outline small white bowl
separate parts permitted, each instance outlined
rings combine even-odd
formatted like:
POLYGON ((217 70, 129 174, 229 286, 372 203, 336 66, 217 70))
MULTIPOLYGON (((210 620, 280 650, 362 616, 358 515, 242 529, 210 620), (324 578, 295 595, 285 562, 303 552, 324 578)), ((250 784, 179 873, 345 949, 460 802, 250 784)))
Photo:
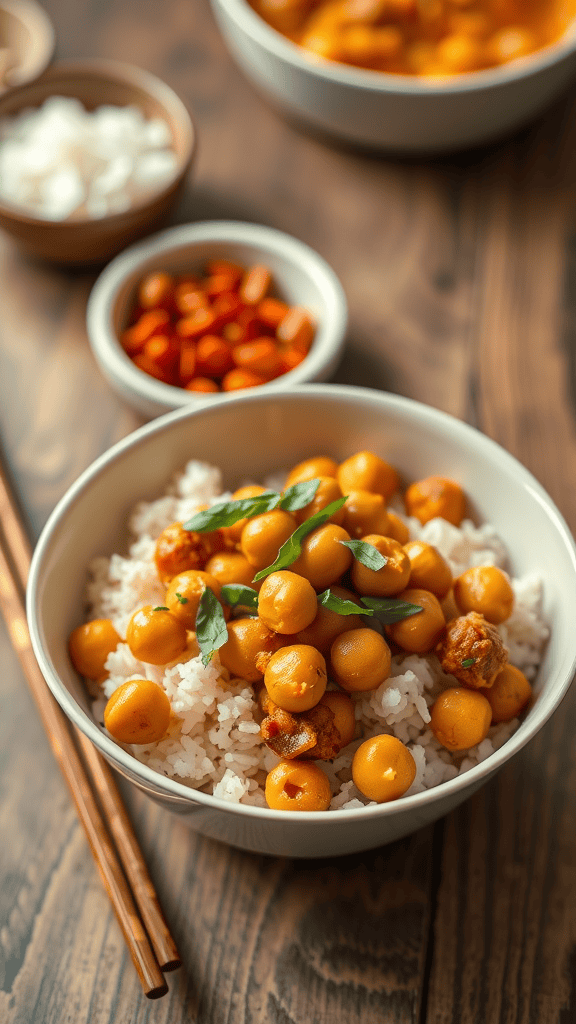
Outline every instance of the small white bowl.
POLYGON ((442 83, 430 84, 414 76, 389 74, 318 59, 280 34, 259 17, 246 0, 211 0, 213 11, 232 56, 252 82, 285 112, 325 132, 355 144, 407 153, 441 152, 481 144, 512 131, 546 108, 576 74, 576 26, 556 43, 522 60, 493 69, 456 76, 442 83))
POLYGON ((196 831, 230 844, 262 853, 304 857, 331 856, 371 848, 396 840, 447 813, 480 787, 539 731, 564 697, 576 669, 576 646, 572 612, 576 604, 576 548, 568 528, 548 495, 526 469, 494 442, 455 418, 407 399, 365 389, 327 385, 308 385, 267 395, 262 389, 216 405, 180 410, 144 426, 99 458, 68 491, 48 520, 34 553, 28 589, 28 617, 34 650, 48 685, 70 719, 84 732, 117 770, 159 803, 180 813, 196 831), (221 465, 227 487, 245 478, 260 479, 268 472, 323 452, 340 460, 366 447, 380 453, 396 465, 406 480, 419 479, 431 473, 453 476, 463 485, 477 520, 490 522, 508 547, 513 575, 533 572, 543 578, 544 614, 552 629, 535 684, 536 700, 511 738, 482 763, 438 787, 382 805, 334 812, 292 813, 229 803, 156 773, 115 744, 93 721, 88 694, 68 658, 67 637, 82 618, 87 567, 94 556, 126 551, 126 516, 140 499, 150 500, 164 492, 168 479, 192 457, 221 465))
POLYGON ((260 392, 275 392, 303 382, 325 380, 333 373, 342 355, 347 327, 347 303, 342 287, 329 265, 311 248, 295 238, 267 226, 231 221, 208 221, 169 229, 127 249, 108 265, 97 280, 89 299, 87 311, 87 330, 94 355, 102 372, 121 396, 144 416, 149 418, 183 407, 212 404, 243 393, 200 395, 159 381, 139 369, 124 351, 119 341, 119 334, 126 327, 139 280, 147 273, 161 269, 176 274, 201 270, 207 258, 228 258, 246 266, 262 262, 271 269, 277 294, 290 305, 301 305, 311 312, 318 326, 309 354, 294 370, 254 389, 260 392))

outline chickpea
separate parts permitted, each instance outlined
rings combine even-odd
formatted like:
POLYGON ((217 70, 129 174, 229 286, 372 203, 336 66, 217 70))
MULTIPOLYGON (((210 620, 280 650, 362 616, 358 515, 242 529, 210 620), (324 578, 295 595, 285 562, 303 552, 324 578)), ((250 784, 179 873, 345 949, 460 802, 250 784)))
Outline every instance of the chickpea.
POLYGON ((334 690, 325 692, 319 703, 328 707, 334 713, 334 724, 341 737, 340 750, 348 745, 354 737, 356 726, 355 707, 353 702, 347 694, 334 690))
POLYGON ((362 627, 344 632, 334 640, 330 652, 330 659, 333 678, 345 690, 351 692, 361 692, 377 688, 389 675, 391 664, 391 653, 387 643, 379 633, 367 627, 362 627))
POLYGON ((451 688, 444 691, 436 700, 431 710, 430 728, 439 742, 449 750, 464 750, 476 745, 486 738, 491 724, 492 711, 487 698, 477 690, 465 688, 451 688))
POLYGON ((92 679, 100 679, 106 676, 105 663, 109 655, 122 640, 109 619, 94 619, 78 627, 71 633, 68 644, 70 657, 75 668, 79 674, 92 679))
POLYGON ((489 702, 492 713, 492 723, 508 722, 515 718, 526 706, 532 697, 532 688, 526 676, 516 667, 508 663, 496 677, 492 687, 480 690, 489 702))
POLYGON ((165 601, 169 610, 187 629, 194 630, 199 605, 202 595, 208 586, 219 599, 222 585, 209 573, 198 570, 189 570, 175 576, 168 586, 165 597, 165 601))
POLYGON ((104 711, 104 724, 109 733, 120 743, 133 744, 146 744, 156 742, 163 738, 168 728, 171 714, 170 702, 164 690, 158 684, 146 679, 133 679, 126 682, 116 689, 108 701, 104 711))
POLYGON ((475 611, 483 615, 490 622, 497 625, 505 621, 512 613, 514 602, 514 593, 507 575, 497 567, 492 565, 469 568, 455 580, 453 587, 454 598, 461 613, 465 614, 471 611, 475 611))
POLYGON ((185 650, 187 642, 187 634, 185 625, 169 611, 147 605, 136 611, 129 621, 126 633, 126 641, 134 657, 146 663, 161 665, 171 662, 185 650))
POLYGON ((297 528, 296 520, 290 513, 280 509, 276 509, 248 520, 242 532, 240 543, 242 553, 250 564, 258 571, 274 563, 277 557, 279 549, 297 528))
MULTIPOLYGON (((244 500, 250 498, 256 497, 264 492, 265 488, 259 485, 247 485, 236 490, 232 495, 232 500, 244 500)), ((242 532, 249 520, 247 518, 243 518, 234 524, 224 529, 226 537, 231 543, 239 543, 240 541, 242 532)))
POLYGON ((280 634, 293 634, 309 626, 316 616, 317 608, 317 599, 316 594, 310 582, 294 572, 284 570, 269 574, 263 582, 259 593, 258 610, 259 619, 270 629, 280 634))
POLYGON ((487 46, 487 50, 490 60, 497 64, 503 64, 526 56, 538 47, 536 38, 530 30, 521 26, 509 26, 495 33, 487 46))
POLYGON ((220 662, 234 676, 252 683, 262 679, 265 666, 271 655, 281 647, 283 641, 257 617, 246 617, 233 620, 227 624, 228 640, 219 650, 220 662))
MULTIPOLYGON (((361 615, 342 615, 319 604, 316 616, 310 625, 296 634, 294 642, 312 645, 326 656, 329 652, 332 643, 337 636, 351 629, 362 627, 361 615)), ((330 589, 333 594, 345 600, 357 602, 356 594, 340 586, 332 586, 330 589)), ((361 610, 359 606, 359 614, 361 610)))
POLYGON ((396 541, 390 538, 372 534, 362 537, 363 541, 372 545, 387 559, 386 563, 380 570, 373 570, 366 567, 359 560, 354 560, 351 571, 353 584, 360 594, 378 597, 384 597, 396 595, 407 587, 410 576, 410 561, 403 547, 396 541))
POLYGON ((330 523, 318 527, 304 538, 301 545, 301 553, 291 567, 294 572, 306 578, 316 590, 324 590, 336 582, 351 565, 353 557, 351 551, 340 542, 350 540, 349 534, 340 526, 330 523))
POLYGON ((295 712, 306 711, 318 704, 325 691, 327 682, 326 663, 321 653, 312 646, 304 645, 286 646, 273 654, 266 668, 264 681, 267 692, 276 705, 286 711, 295 712))
POLYGON ((271 809, 293 811, 324 811, 328 809, 331 799, 331 790, 328 778, 319 766, 310 761, 305 762, 295 759, 287 761, 280 761, 268 774, 265 786, 266 801, 271 809))
POLYGON ((436 59, 446 70, 447 74, 465 73, 476 70, 482 66, 483 55, 482 50, 482 44, 464 33, 454 33, 443 38, 438 44, 436 51, 436 59))
POLYGON ((317 456, 305 460, 293 467, 289 473, 284 486, 284 490, 298 483, 321 477, 335 477, 337 472, 338 466, 337 462, 329 457, 321 456, 317 456))
POLYGON ((446 560, 436 548, 422 541, 417 540, 405 544, 404 548, 410 560, 411 568, 409 586, 429 591, 436 595, 440 600, 446 597, 452 585, 452 572, 446 560))
POLYGON ((370 738, 360 745, 354 755, 352 766, 352 775, 355 786, 369 799, 381 803, 397 799, 403 795, 411 786, 416 774, 416 765, 413 756, 406 746, 396 737, 386 734, 381 734, 370 738))
POLYGON ((388 530, 386 536, 390 536, 400 544, 405 545, 408 543, 410 536, 409 528, 401 518, 395 513, 389 510, 388 511, 388 530))
POLYGON ((343 525, 352 538, 357 539, 371 533, 387 536, 390 524, 389 517, 383 496, 369 491, 357 490, 349 493, 343 509, 343 525))
POLYGON ((386 626, 386 634, 395 644, 407 652, 423 654, 432 650, 444 632, 445 624, 445 618, 438 598, 432 593, 424 589, 410 588, 398 595, 399 599, 422 607, 423 611, 386 626))
POLYGON ((213 555, 206 564, 205 571, 217 580, 220 586, 234 583, 258 589, 260 583, 255 583, 253 579, 255 569, 240 552, 228 551, 213 555))
POLYGON ((224 543, 221 531, 215 531, 203 534, 193 531, 185 530, 181 522, 176 522, 163 530, 156 541, 155 556, 155 561, 159 577, 163 582, 168 582, 176 575, 188 569, 203 569, 206 562, 212 553, 218 550, 222 550, 224 543))
MULTIPOLYGON (((314 515, 333 502, 342 497, 342 493, 336 480, 332 477, 325 476, 319 478, 320 482, 314 497, 310 503, 295 513, 295 518, 299 524, 314 515)), ((331 515, 328 521, 339 525, 343 522, 344 514, 343 507, 331 515)))
POLYGON ((423 525, 435 517, 441 517, 456 526, 460 526, 466 510, 466 502, 464 493, 459 485, 455 481, 438 476, 432 476, 409 485, 405 495, 405 504, 407 515, 416 517, 423 525))
POLYGON ((348 495, 351 491, 364 490, 380 494, 386 499, 390 498, 399 485, 399 479, 396 470, 389 464, 374 454, 368 451, 360 451, 347 459, 338 467, 337 478, 343 494, 348 495))

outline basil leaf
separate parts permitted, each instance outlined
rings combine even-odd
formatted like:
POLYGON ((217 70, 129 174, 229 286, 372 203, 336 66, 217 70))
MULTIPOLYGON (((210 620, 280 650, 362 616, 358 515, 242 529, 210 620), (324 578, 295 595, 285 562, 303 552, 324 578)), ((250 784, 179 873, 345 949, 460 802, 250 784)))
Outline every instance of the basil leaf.
POLYGON ((391 624, 416 614, 420 613, 424 610, 421 606, 412 604, 396 598, 388 598, 360 597, 361 603, 371 610, 378 620, 384 624, 391 624))
POLYGON ((176 592, 176 599, 177 597, 179 603, 183 605, 187 604, 189 600, 189 599, 185 597, 181 594, 178 592, 176 592))
POLYGON ((221 589, 221 598, 229 605, 233 607, 239 605, 256 608, 258 604, 258 592, 252 588, 238 584, 231 584, 227 585, 223 585, 221 589))
POLYGON ((303 508, 311 502, 317 491, 320 484, 319 478, 297 483, 284 492, 278 507, 287 511, 295 511, 303 508))
POLYGON ((323 509, 303 522, 279 549, 278 555, 274 563, 258 572, 254 577, 255 582, 272 573, 286 568, 298 558, 301 552, 301 541, 317 527, 324 524, 334 512, 338 511, 346 501, 346 497, 343 496, 328 505, 323 509))
POLYGON ((165 610, 169 610, 168 606, 156 606, 151 610, 156 611, 165 610))
POLYGON ((222 607, 212 590, 207 586, 201 597, 196 618, 196 636, 202 655, 202 663, 207 666, 213 655, 228 639, 228 633, 222 607))
POLYGON ((373 571, 377 571, 387 564, 388 559, 373 545, 361 540, 340 541, 339 542, 351 550, 355 558, 365 566, 373 571))
POLYGON ((354 602, 347 599, 343 599, 334 594, 329 589, 318 595, 318 603, 324 607, 341 615, 350 615, 355 614, 374 615, 373 611, 365 608, 361 608, 354 602))
POLYGON ((468 668, 473 666, 475 663, 477 659, 475 658, 468 658, 461 662, 461 666, 464 668, 468 668))
POLYGON ((241 519, 254 517, 277 507, 280 497, 277 492, 266 491, 261 494, 251 498, 219 503, 197 513, 188 521, 182 525, 185 530, 191 530, 202 533, 212 531, 219 528, 233 525, 241 519))

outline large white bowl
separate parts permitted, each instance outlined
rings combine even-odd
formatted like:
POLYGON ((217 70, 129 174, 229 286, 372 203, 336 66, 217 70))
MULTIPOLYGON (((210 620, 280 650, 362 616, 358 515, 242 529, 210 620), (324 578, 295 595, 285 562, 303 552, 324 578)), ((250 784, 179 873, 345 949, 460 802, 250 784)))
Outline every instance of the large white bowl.
POLYGON ((282 394, 252 394, 211 407, 178 411, 142 427, 98 459, 71 488, 52 513, 34 553, 28 592, 28 615, 34 650, 49 686, 68 716, 94 743, 115 768, 158 802, 185 816, 193 828, 216 839, 261 853, 308 857, 341 854, 386 844, 440 817, 469 796, 536 734, 564 697, 576 667, 576 639, 572 614, 576 603, 576 551, 570 532, 555 506, 531 474, 500 447, 475 430, 452 417, 412 401, 371 390, 330 385, 307 385, 282 394), (100 730, 91 716, 89 698, 67 655, 67 637, 81 620, 87 563, 96 555, 126 550, 126 516, 137 501, 159 495, 174 472, 193 456, 222 465, 228 485, 319 453, 332 453, 338 460, 366 447, 382 454, 399 468, 408 481, 435 472, 456 477, 467 491, 475 517, 492 522, 508 546, 514 574, 532 570, 543 578, 545 613, 552 630, 536 684, 537 699, 513 736, 502 748, 468 772, 436 788, 388 804, 347 811, 301 814, 230 804, 155 773, 119 747, 100 730))
POLYGON ((249 79, 279 107, 296 118, 351 143, 409 153, 438 152, 481 144, 512 131, 542 111, 561 91, 576 73, 576 30, 574 26, 563 39, 525 59, 494 69, 457 76, 445 83, 429 84, 414 77, 387 74, 316 59, 266 24, 245 0, 211 0, 213 11, 230 52, 249 79))
POLYGON ((127 325, 140 279, 147 273, 162 269, 174 274, 201 271, 207 259, 227 258, 246 266, 262 263, 270 268, 277 293, 290 305, 301 305, 310 311, 316 322, 316 334, 306 358, 290 372, 257 387, 260 392, 276 392, 294 384, 327 379, 335 369, 342 355, 347 330, 347 305, 344 293, 336 274, 320 255, 295 237, 267 226, 235 221, 206 221, 170 228, 128 248, 109 264, 98 278, 90 295, 87 310, 87 329, 92 350, 100 369, 120 396, 148 419, 186 406, 208 403, 216 404, 228 396, 220 393, 206 396, 161 382, 138 368, 121 346, 118 335, 127 325))

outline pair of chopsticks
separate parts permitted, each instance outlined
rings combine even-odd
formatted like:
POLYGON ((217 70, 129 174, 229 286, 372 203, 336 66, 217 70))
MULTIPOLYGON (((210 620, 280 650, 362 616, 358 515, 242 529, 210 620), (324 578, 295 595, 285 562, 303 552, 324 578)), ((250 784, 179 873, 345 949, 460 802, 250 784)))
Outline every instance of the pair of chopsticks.
POLYGON ((49 691, 34 655, 27 624, 24 597, 32 552, 0 457, 0 605, 12 642, 37 705, 54 754, 70 790, 103 882, 118 920, 145 994, 149 998, 160 998, 169 990, 162 972, 178 969, 181 961, 163 915, 134 832, 109 766, 85 735, 71 726, 49 691), (76 743, 82 752, 81 759, 76 743))

